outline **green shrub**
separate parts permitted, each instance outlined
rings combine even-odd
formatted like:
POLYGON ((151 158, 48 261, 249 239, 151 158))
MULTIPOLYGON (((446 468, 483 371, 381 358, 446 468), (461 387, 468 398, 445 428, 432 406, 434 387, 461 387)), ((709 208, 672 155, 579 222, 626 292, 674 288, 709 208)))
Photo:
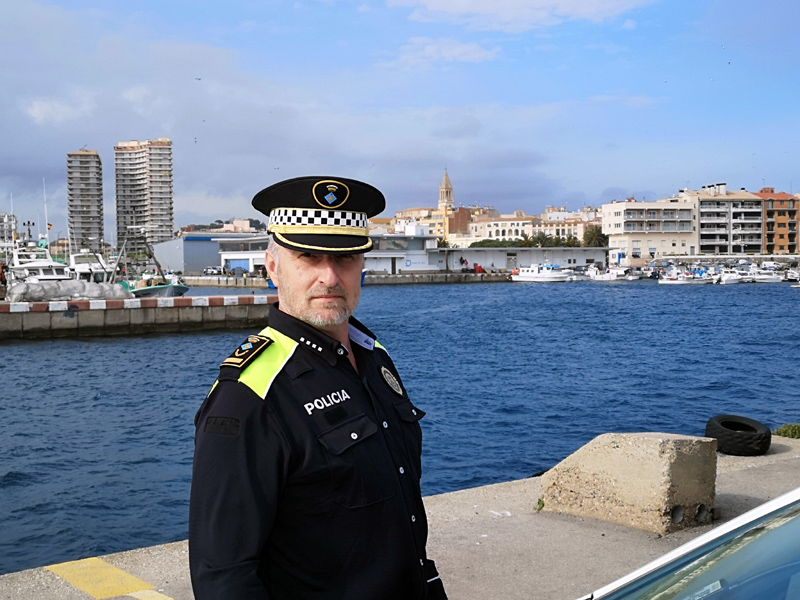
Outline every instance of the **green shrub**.
POLYGON ((778 428, 774 430, 773 434, 780 436, 792 438, 800 438, 800 424, 796 423, 790 424, 785 424, 778 428))

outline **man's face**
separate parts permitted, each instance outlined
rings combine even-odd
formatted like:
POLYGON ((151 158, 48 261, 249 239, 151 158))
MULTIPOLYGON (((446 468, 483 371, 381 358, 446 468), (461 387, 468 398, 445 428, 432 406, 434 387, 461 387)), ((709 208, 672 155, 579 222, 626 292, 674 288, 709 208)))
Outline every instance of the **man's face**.
POLYGON ((364 260, 363 254, 337 255, 302 253, 279 246, 277 261, 267 251, 266 260, 266 267, 271 277, 277 286, 281 310, 319 329, 326 330, 346 323, 360 301, 361 277, 364 260))

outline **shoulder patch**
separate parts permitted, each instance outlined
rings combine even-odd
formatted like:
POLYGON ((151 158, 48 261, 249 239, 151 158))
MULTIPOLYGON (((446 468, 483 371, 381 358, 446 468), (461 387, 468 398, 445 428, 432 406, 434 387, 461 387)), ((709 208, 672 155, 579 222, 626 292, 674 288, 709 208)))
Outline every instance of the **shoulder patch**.
POLYGON ((254 359, 274 341, 271 338, 260 335, 250 335, 245 342, 240 345, 221 365, 221 367, 233 367, 242 369, 254 359))

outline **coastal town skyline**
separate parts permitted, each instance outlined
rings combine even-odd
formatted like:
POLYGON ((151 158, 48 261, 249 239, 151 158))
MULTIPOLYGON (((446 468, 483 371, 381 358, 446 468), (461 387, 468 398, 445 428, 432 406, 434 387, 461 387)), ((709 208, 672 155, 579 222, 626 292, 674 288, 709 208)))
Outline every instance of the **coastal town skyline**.
POLYGON ((8 100, 0 109, 8 143, 0 152, 0 212, 10 212, 11 194, 20 222, 44 219, 42 180, 46 181, 49 213, 55 229, 66 230, 65 154, 84 148, 97 149, 104 161, 106 215, 114 214, 112 147, 121 140, 172 138, 175 149, 175 225, 249 216, 252 194, 274 181, 308 173, 351 175, 376 184, 388 197, 387 215, 411 206, 435 205, 436 187, 446 167, 457 186, 456 204, 495 206, 499 212, 541 213, 548 204, 576 209, 630 197, 649 201, 721 181, 755 191, 764 186, 795 193, 798 109, 793 102, 798 66, 782 48, 800 9, 789 2, 776 2, 765 11, 741 1, 667 2, 634 0, 566 4, 543 0, 514 0, 492 8, 470 2, 455 4, 418 0, 375 2, 278 3, 264 8, 237 1, 220 8, 210 3, 108 3, 23 0, 0 8, 0 43, 8 100))

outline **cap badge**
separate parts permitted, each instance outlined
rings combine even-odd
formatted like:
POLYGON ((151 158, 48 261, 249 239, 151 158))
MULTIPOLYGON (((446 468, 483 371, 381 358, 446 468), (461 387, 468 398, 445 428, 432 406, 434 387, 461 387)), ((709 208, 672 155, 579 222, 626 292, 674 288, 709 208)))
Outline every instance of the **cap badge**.
POLYGON ((343 205, 347 201, 350 192, 348 187, 340 182, 332 180, 324 180, 316 182, 312 189, 312 194, 317 203, 325 208, 337 208, 343 205))
POLYGON ((381 367, 381 372, 385 380, 394 392, 401 396, 403 395, 403 391, 400 384, 392 373, 384 366, 381 367))
POLYGON ((329 192, 329 194, 323 197, 327 200, 329 204, 333 204, 337 199, 334 192, 337 190, 337 186, 333 185, 328 185, 327 188, 329 192))

